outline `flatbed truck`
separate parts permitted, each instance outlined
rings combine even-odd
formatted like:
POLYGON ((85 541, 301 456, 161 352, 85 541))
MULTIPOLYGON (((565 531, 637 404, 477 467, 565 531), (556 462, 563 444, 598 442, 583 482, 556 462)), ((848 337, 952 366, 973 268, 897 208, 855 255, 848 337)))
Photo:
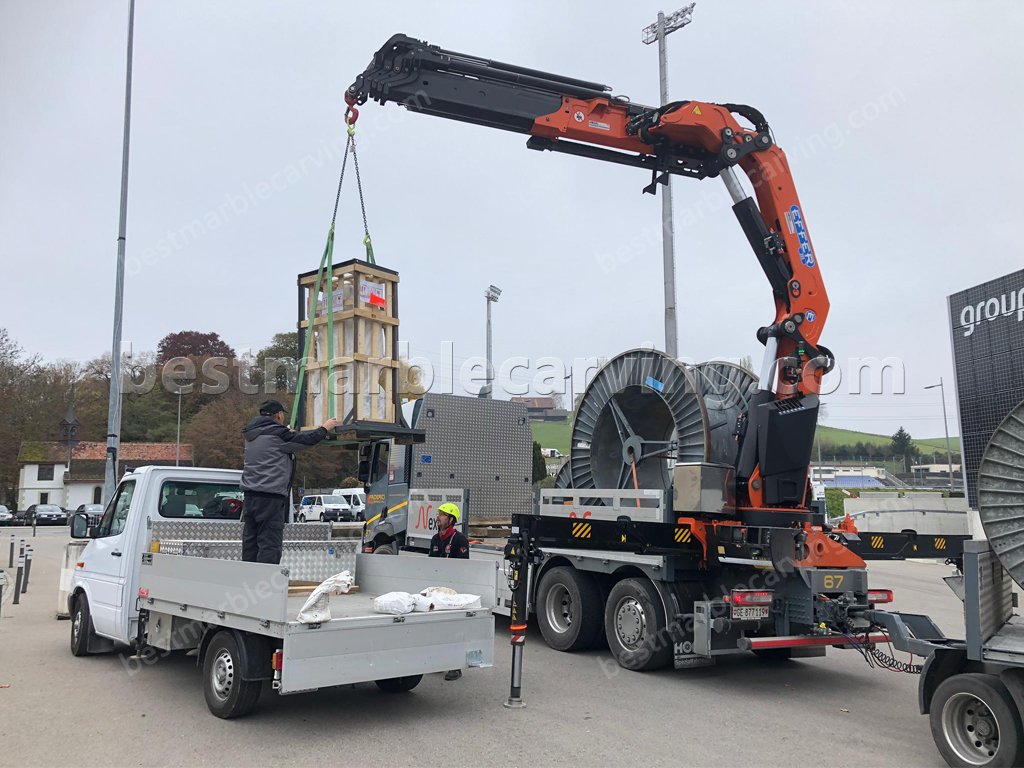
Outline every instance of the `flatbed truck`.
MULTIPOLYGON (((143 467, 124 476, 97 526, 89 526, 84 514, 72 519, 72 537, 89 540, 75 565, 67 598, 71 621, 70 649, 75 656, 132 648, 144 659, 156 652, 194 650, 201 670, 205 700, 211 713, 224 719, 242 716, 254 709, 264 682, 283 695, 372 680, 384 691, 401 692, 413 689, 425 674, 493 665, 495 563, 375 557, 352 552, 357 593, 330 597, 330 619, 319 623, 300 622, 296 616, 309 594, 291 594, 296 567, 179 553, 220 552, 224 547, 240 549, 240 541, 222 542, 212 531, 232 526, 240 538, 237 506, 227 506, 224 515, 166 518, 166 499, 177 492, 191 495, 204 486, 220 493, 238 489, 238 471, 171 467, 143 467), (372 598, 393 590, 415 592, 432 585, 481 596, 480 609, 392 615, 374 612, 372 598), (188 541, 163 541, 154 533, 169 525, 195 528, 188 541)), ((284 542, 295 545, 297 562, 320 579, 338 561, 338 544, 325 537, 320 541, 284 542)), ((308 533, 318 524, 295 525, 308 533)))

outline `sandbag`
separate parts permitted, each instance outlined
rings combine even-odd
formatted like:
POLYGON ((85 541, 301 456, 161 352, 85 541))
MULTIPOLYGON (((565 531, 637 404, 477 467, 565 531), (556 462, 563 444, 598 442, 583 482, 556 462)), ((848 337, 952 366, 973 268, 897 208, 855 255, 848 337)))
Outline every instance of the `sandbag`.
POLYGON ((300 610, 297 616, 297 621, 306 624, 316 624, 331 621, 330 604, 329 600, 331 594, 344 594, 350 590, 354 582, 351 572, 345 570, 328 578, 315 588, 300 610))
POLYGON ((406 592, 389 592, 378 597, 373 600, 373 611, 386 614, 400 615, 412 612, 415 606, 414 596, 406 592))

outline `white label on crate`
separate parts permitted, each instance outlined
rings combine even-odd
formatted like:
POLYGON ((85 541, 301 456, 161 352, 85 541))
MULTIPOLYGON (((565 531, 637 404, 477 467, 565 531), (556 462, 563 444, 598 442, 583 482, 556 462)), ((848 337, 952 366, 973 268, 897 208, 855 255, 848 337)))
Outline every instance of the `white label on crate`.
MULTIPOLYGON (((344 299, 343 290, 340 289, 333 292, 333 305, 332 314, 343 311, 344 307, 344 299)), ((325 294, 320 300, 317 312, 317 315, 323 315, 327 300, 325 294)))
POLYGON ((385 284, 362 280, 359 289, 360 301, 371 306, 385 307, 386 303, 385 284))

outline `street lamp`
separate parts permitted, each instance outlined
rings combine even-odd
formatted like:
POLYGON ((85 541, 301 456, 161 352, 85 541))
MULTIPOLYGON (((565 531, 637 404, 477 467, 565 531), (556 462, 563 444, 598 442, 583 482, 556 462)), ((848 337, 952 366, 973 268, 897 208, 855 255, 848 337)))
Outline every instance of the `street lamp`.
POLYGON ((180 435, 181 415, 182 397, 183 387, 179 386, 177 391, 178 399, 177 424, 176 435, 175 467, 179 466, 180 462, 180 435))
POLYGON ((942 399, 943 415, 947 453, 950 495, 953 491, 953 477, 951 455, 950 441, 948 429, 944 391, 944 383, 941 376, 939 384, 924 386, 925 390, 936 388, 940 388, 940 394, 942 399))
POLYGON ((499 300, 501 293, 501 289, 491 284, 485 292, 486 306, 486 346, 487 382, 483 390, 481 391, 480 396, 488 399, 492 399, 493 385, 492 335, 491 310, 491 305, 499 300))
MULTIPOLYGON (((671 182, 666 174, 662 200, 662 218, 665 320, 665 351, 670 358, 678 358, 675 281, 674 246, 674 234, 672 216, 671 182)), ((667 79, 667 54, 665 38, 672 32, 682 28, 691 22, 695 1, 667 16, 659 11, 656 23, 646 26, 642 32, 642 42, 649 45, 657 40, 659 53, 660 97, 662 106, 669 103, 667 79)))

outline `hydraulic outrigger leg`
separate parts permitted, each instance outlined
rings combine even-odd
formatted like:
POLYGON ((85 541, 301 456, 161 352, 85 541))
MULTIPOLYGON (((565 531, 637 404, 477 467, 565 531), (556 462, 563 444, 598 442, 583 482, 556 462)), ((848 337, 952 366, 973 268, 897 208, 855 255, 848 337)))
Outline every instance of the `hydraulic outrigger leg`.
POLYGON ((510 610, 510 626, 512 653, 510 695, 504 704, 505 708, 522 708, 526 706, 521 697, 523 653, 526 640, 528 609, 528 570, 531 559, 531 547, 528 532, 514 525, 511 536, 505 548, 508 582, 512 592, 512 602, 510 610))

